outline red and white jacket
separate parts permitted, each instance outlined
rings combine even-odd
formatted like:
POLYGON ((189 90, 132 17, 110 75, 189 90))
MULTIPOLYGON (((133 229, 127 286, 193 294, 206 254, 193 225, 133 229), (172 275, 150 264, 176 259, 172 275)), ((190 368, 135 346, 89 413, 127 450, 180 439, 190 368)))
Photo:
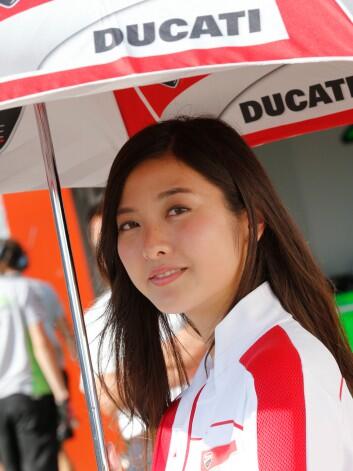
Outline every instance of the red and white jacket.
POLYGON ((214 361, 209 357, 206 363, 202 362, 190 387, 172 405, 163 417, 157 436, 152 467, 154 471, 353 471, 353 401, 335 360, 322 343, 309 333, 284 310, 268 284, 264 283, 238 303, 222 322, 216 327, 214 361))

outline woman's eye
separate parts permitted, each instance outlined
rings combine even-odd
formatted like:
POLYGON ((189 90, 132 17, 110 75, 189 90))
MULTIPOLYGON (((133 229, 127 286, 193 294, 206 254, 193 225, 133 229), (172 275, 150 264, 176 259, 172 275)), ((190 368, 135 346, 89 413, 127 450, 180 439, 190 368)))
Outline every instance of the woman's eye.
POLYGON ((174 216, 179 215, 188 211, 189 211, 189 209, 185 207, 179 206, 174 206, 168 211, 168 215, 170 216, 174 216))
POLYGON ((136 227, 138 227, 138 223, 137 223, 133 221, 127 221, 119 225, 118 226, 118 233, 131 230, 132 229, 136 227))

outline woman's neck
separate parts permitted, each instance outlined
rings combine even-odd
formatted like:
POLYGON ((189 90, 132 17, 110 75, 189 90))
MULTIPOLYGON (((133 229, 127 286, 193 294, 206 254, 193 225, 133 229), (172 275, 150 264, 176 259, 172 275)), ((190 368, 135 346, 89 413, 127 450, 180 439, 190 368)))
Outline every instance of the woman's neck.
POLYGON ((214 302, 213 303, 208 300, 200 306, 189 311, 185 314, 193 327, 195 328, 206 344, 212 342, 214 337, 214 332, 216 327, 228 313, 233 301, 234 293, 232 297, 224 298, 222 300, 214 302))

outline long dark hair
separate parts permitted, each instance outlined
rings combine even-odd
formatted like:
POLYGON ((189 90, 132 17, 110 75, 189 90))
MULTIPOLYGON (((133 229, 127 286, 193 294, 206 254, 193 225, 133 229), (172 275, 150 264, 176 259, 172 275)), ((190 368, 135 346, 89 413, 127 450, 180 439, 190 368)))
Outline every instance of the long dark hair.
POLYGON ((240 285, 234 296, 233 305, 266 280, 286 311, 290 312, 299 323, 321 341, 333 354, 350 389, 353 393, 353 358, 339 321, 334 301, 333 290, 311 255, 306 243, 280 201, 264 170, 251 150, 233 129, 221 121, 211 118, 180 118, 159 123, 146 128, 131 138, 120 150, 111 168, 104 199, 102 233, 98 254, 98 260, 102 273, 110 281, 112 292, 107 329, 114 332, 114 348, 116 359, 117 392, 120 404, 133 414, 140 416, 148 428, 157 427, 163 413, 170 403, 168 379, 161 346, 160 325, 164 328, 183 381, 184 379, 182 365, 166 317, 144 296, 132 284, 117 254, 117 231, 116 214, 126 179, 135 167, 147 159, 157 158, 169 153, 198 172, 223 191, 227 204, 237 214, 245 210, 249 220, 249 239, 248 250, 240 285), (258 243, 257 239, 257 225, 260 219, 265 222, 265 230, 258 243))

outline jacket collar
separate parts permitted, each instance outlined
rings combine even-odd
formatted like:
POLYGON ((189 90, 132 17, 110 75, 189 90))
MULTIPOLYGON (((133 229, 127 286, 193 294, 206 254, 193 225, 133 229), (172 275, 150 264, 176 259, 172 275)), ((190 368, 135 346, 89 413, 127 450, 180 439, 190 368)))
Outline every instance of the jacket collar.
POLYGON ((240 301, 217 326, 215 330, 215 349, 214 362, 216 375, 220 367, 224 367, 229 360, 236 361, 247 351, 254 342, 270 329, 276 325, 292 319, 292 316, 284 310, 277 297, 274 295, 268 282, 264 282, 240 301))

